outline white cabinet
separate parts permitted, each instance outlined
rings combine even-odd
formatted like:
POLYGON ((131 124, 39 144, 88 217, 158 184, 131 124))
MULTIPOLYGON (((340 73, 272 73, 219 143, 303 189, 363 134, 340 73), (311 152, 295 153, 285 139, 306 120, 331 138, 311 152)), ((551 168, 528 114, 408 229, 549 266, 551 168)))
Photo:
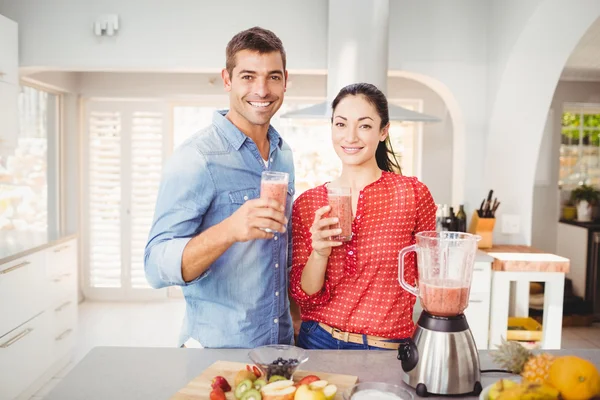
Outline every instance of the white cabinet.
POLYGON ((17 24, 14 22, 0 15, 0 155, 10 154, 16 146, 16 142, 18 131, 18 93, 19 87, 18 64, 18 47, 17 24))
POLYGON ((473 276, 471 286, 469 304, 464 313, 466 317, 475 341, 477 348, 480 350, 488 348, 490 312, 491 280, 491 262, 476 262, 474 266, 473 276))
POLYGON ((0 82, 9 83, 13 85, 18 85, 19 80, 18 73, 18 27, 17 23, 1 15, 0 16, 0 82))
POLYGON ((17 144, 18 130, 18 118, 19 114, 18 109, 18 96, 19 86, 0 81, 0 155, 5 154, 12 154, 17 144))
POLYGON ((66 241, 0 265, 0 400, 28 397, 37 389, 45 374, 66 360, 75 345, 77 330, 77 279, 78 263, 76 238, 66 241))

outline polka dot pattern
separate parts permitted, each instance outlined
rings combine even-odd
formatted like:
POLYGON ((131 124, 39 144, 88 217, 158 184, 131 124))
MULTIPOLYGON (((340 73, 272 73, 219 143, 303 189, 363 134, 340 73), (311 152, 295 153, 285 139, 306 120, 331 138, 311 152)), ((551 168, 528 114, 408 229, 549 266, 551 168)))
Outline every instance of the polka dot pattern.
MULTIPOLYGON (((300 307, 302 320, 311 320, 321 322, 344 331, 397 339, 411 336, 414 329, 412 318, 416 297, 402 289, 398 281, 398 254, 401 249, 415 243, 415 232, 435 230, 435 220, 436 206, 427 187, 415 178, 383 171, 381 178, 367 186, 359 193, 358 203, 352 226, 353 236, 351 241, 333 249, 328 261, 324 285, 321 291, 309 296, 301 288, 301 276, 306 263, 312 251, 310 230, 316 210, 328 204, 325 184, 307 191, 294 202, 292 214, 292 234, 293 238, 292 267, 290 275, 290 294, 300 307)), ((417 271, 414 252, 406 256, 405 280, 416 285, 417 271)))

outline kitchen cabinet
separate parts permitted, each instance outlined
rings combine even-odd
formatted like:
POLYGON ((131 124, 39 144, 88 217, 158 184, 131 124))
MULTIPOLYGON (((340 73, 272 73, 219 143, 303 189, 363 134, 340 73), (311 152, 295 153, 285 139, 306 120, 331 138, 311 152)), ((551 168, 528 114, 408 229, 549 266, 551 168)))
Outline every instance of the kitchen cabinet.
POLYGON ((489 324, 490 318, 491 275, 491 262, 476 261, 474 267, 473 275, 468 306, 464 312, 475 341, 478 350, 488 349, 489 324))
POLYGON ((1 15, 0 16, 0 82, 7 83, 14 85, 18 85, 19 81, 18 72, 18 27, 17 23, 1 15))
POLYGON ((0 15, 0 168, 1 166, 1 157, 11 153, 16 146, 16 141, 18 130, 18 94, 19 88, 18 65, 18 47, 17 24, 14 22, 0 15))
POLYGON ((77 273, 78 269, 77 242, 76 238, 68 238, 5 262, 0 259, 0 372, 0 399, 29 398, 45 381, 54 372, 67 363, 74 348, 77 331, 77 273))
POLYGON ((570 272, 565 276, 571 280, 574 294, 584 299, 586 310, 590 310, 596 322, 600 320, 600 223, 596 222, 587 222, 565 221, 558 224, 557 235, 557 254, 570 259, 570 272))

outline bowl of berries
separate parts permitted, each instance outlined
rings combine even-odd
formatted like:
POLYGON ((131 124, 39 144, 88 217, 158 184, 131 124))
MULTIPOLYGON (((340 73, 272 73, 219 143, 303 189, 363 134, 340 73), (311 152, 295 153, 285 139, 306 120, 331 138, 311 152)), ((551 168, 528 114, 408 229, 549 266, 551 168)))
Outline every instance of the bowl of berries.
POLYGON ((248 355, 251 360, 261 371, 267 382, 272 382, 278 380, 287 380, 292 379, 294 373, 300 365, 308 360, 308 354, 304 349, 290 345, 266 345, 251 350, 248 355))

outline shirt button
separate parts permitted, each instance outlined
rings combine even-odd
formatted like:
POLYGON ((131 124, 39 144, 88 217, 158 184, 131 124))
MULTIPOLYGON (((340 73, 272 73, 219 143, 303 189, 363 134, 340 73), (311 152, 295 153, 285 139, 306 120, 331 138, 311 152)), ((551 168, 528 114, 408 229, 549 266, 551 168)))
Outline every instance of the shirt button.
POLYGON ((273 158, 270 158, 270 162, 273 162, 273 158))
POLYGON ((353 255, 354 254, 353 251, 349 251, 348 253, 349 255, 353 255))
POLYGON ((278 240, 278 236, 275 235, 274 238, 274 240, 278 240))
POLYGON ((362 217, 359 215, 355 218, 360 219, 362 217))
POLYGON ((276 296, 279 296, 279 292, 277 290, 275 293, 276 296))
POLYGON ((362 199, 363 197, 362 193, 359 197, 362 199))
POLYGON ((248 200, 248 196, 244 196, 243 198, 246 202, 248 200))
POLYGON ((277 262, 275 265, 275 268, 278 268, 279 266, 279 265, 277 262))
POLYGON ((278 319, 276 318, 272 321, 276 324, 278 323, 278 319))

